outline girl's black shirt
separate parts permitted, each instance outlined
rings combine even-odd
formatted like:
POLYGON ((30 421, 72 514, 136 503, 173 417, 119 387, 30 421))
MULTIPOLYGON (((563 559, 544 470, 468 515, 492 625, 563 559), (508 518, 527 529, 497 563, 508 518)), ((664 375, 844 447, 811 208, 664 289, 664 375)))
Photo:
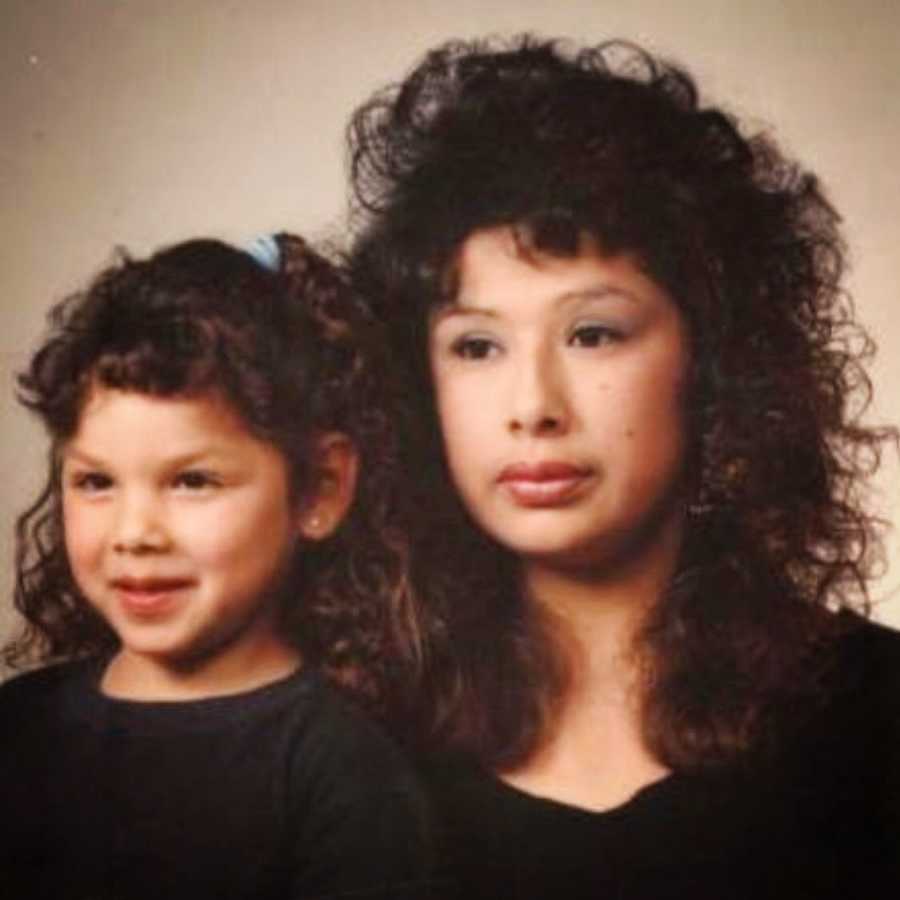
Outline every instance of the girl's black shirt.
POLYGON ((830 702, 814 713, 796 710, 804 724, 775 756, 736 769, 704 775, 672 774, 644 788, 623 805, 605 812, 592 812, 525 793, 472 766, 445 761, 429 763, 427 771, 441 825, 441 871, 452 895, 460 898, 636 900, 783 900, 900 897, 900 633, 865 623, 841 640, 830 702))
POLYGON ((424 801, 418 781, 398 750, 374 725, 348 705, 316 675, 304 672, 244 694, 186 702, 134 702, 107 698, 98 689, 100 666, 91 662, 60 665, 20 676, 0 686, 0 897, 70 900, 136 900, 165 898, 283 900, 325 898, 417 898, 428 895, 425 881, 430 852, 424 801))

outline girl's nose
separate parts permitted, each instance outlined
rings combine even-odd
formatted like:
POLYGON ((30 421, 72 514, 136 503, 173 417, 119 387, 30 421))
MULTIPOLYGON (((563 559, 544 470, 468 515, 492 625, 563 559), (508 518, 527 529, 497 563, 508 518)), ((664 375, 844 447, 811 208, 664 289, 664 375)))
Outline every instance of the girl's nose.
POLYGON ((170 542, 159 502, 154 498, 143 494, 121 497, 115 521, 112 545, 115 552, 136 554, 160 552, 168 548, 170 542))
POLYGON ((509 426, 510 431, 538 435, 563 433, 569 428, 570 413, 564 374, 558 361, 552 352, 534 352, 519 360, 514 371, 509 426))

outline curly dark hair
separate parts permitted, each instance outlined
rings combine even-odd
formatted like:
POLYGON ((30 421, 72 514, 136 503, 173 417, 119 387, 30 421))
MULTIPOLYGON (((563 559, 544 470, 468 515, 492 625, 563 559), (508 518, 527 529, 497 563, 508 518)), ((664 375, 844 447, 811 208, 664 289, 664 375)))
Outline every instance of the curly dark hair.
POLYGON ((383 356, 372 321, 337 268, 298 237, 280 233, 278 271, 265 268, 247 253, 215 240, 201 239, 177 244, 141 261, 123 254, 82 292, 71 296, 51 310, 49 335, 18 379, 20 401, 41 418, 52 440, 48 480, 38 500, 18 519, 16 606, 26 619, 23 632, 4 649, 8 664, 113 653, 118 645, 115 633, 82 597, 70 571, 64 546, 61 510, 59 448, 75 432, 88 390, 95 384, 162 397, 217 392, 232 406, 252 433, 281 450, 288 462, 293 490, 301 494, 309 476, 310 439, 317 433, 334 430, 347 434, 362 458, 357 493, 347 520, 327 542, 300 545, 286 589, 283 631, 308 661, 319 666, 365 704, 377 709, 386 697, 393 664, 415 655, 413 643, 403 639, 409 609, 404 538, 395 521, 390 497, 396 464, 395 439, 388 412, 383 356))
POLYGON ((684 546, 675 579, 639 636, 637 648, 646 675, 643 714, 645 739, 662 762, 685 771, 718 765, 770 744, 799 709, 826 692, 829 646, 851 617, 832 614, 837 607, 869 611, 865 584, 883 560, 879 520, 865 511, 865 478, 877 468, 885 440, 897 439, 894 429, 869 427, 861 421, 872 391, 863 365, 874 350, 841 283, 845 255, 836 214, 813 175, 784 158, 767 135, 743 136, 729 113, 702 104, 688 73, 624 41, 582 49, 523 35, 506 41, 450 42, 428 53, 403 82, 380 91, 356 112, 349 129, 355 236, 350 255, 351 275, 389 330, 393 357, 406 373, 404 445, 420 479, 412 576, 425 613, 426 671, 419 708, 421 739, 474 756, 487 766, 501 769, 526 759, 546 736, 566 675, 552 640, 521 599, 515 562, 471 524, 449 484, 433 402, 427 355, 427 320, 436 305, 452 301, 460 245, 475 230, 509 225, 524 249, 572 257, 589 234, 609 253, 628 252, 675 299, 690 329, 693 363, 687 402, 690 506, 684 546))

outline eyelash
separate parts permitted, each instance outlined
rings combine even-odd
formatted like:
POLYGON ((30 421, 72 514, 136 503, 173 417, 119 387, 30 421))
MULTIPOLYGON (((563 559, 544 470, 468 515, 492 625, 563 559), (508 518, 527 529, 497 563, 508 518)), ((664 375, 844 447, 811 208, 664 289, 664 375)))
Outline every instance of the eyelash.
MULTIPOLYGON (((570 346, 589 349, 620 342, 626 337, 620 329, 607 325, 591 323, 574 327, 565 341, 570 346)), ((481 360, 489 358, 501 349, 499 344, 490 337, 463 335, 454 340, 450 346, 451 353, 458 358, 466 360, 481 360)))
MULTIPOLYGON (((220 478, 210 472, 199 470, 186 470, 175 475, 171 482, 172 487, 188 491, 198 491, 219 486, 223 483, 220 478)), ((100 493, 111 489, 115 485, 112 477, 101 472, 91 472, 74 473, 69 480, 71 487, 80 492, 90 494, 100 493)))
POLYGON ((173 480, 173 486, 191 491, 197 491, 219 486, 221 485, 221 480, 216 476, 210 472, 199 470, 187 470, 177 474, 173 480))
POLYGON ((464 335, 453 341, 450 348, 453 355, 462 359, 471 360, 479 360, 488 358, 499 349, 499 345, 493 339, 486 337, 464 335))
POLYGON ((618 329, 608 325, 596 324, 579 325, 572 330, 567 341, 570 345, 588 348, 592 348, 611 343, 617 343, 624 339, 624 334, 618 329))
POLYGON ((109 476, 101 472, 81 472, 73 475, 70 481, 71 485, 77 490, 86 493, 98 493, 110 489, 113 484, 113 479, 109 476))

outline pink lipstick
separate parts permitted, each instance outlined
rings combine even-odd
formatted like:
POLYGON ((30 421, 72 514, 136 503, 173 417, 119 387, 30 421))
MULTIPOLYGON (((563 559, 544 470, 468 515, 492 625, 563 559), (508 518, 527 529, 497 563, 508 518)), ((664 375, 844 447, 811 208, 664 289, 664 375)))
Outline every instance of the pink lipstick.
POLYGON ((564 505, 576 497, 580 489, 591 473, 589 469, 571 464, 557 461, 547 461, 538 463, 515 463, 504 468, 497 479, 517 505, 533 508, 544 508, 564 505))

